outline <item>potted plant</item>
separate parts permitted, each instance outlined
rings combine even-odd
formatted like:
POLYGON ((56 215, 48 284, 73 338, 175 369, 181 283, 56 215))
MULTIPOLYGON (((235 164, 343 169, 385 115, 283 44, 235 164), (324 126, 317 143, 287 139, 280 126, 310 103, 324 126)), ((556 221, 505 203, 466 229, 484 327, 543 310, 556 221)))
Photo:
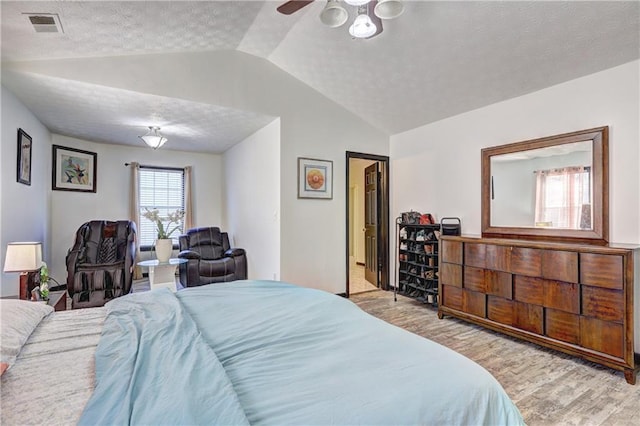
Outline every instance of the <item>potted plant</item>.
POLYGON ((157 238, 154 244, 157 258, 160 262, 166 262, 170 259, 173 246, 171 235, 176 231, 181 229, 180 223, 184 216, 184 210, 177 210, 173 213, 169 213, 166 217, 160 216, 159 210, 155 208, 152 210, 145 208, 144 217, 154 223, 156 228, 157 238))
POLYGON ((49 299, 49 275, 48 268, 46 262, 42 262, 42 265, 40 269, 40 277, 39 292, 42 299, 46 301, 49 299))

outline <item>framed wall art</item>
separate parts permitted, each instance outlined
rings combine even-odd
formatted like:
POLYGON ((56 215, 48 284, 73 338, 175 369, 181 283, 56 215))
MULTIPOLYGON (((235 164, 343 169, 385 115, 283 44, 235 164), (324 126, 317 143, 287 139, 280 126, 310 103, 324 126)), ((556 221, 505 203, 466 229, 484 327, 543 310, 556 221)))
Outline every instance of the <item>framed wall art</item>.
POLYGON ((332 174, 333 162, 329 160, 324 160, 305 158, 298 158, 298 198, 319 199, 332 199, 332 174))
POLYGON ((17 135, 17 182, 27 185, 31 185, 31 176, 32 154, 32 139, 23 129, 19 128, 17 135))
POLYGON ((55 145, 53 145, 52 166, 52 189, 57 190, 87 192, 96 192, 97 172, 97 154, 87 151, 55 145))

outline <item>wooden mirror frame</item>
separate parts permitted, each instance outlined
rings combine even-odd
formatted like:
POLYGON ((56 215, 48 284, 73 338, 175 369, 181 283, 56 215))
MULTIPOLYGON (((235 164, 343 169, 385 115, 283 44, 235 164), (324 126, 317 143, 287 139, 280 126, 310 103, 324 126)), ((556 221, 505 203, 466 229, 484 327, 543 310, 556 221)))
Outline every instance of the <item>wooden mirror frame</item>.
POLYGON ((607 244, 609 236, 609 177, 608 140, 608 126, 596 128, 504 145, 482 149, 482 236, 486 238, 515 238, 552 241, 579 242, 593 244, 607 244), (592 140, 592 186, 593 205, 592 230, 586 230, 514 227, 491 226, 491 156, 505 154, 583 141, 592 140))

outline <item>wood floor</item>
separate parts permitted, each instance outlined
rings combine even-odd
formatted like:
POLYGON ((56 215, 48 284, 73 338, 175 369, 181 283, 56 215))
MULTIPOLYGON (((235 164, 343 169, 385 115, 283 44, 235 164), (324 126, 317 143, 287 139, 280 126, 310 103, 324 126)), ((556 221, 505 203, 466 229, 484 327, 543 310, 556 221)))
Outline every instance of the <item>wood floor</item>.
MULTIPOLYGON (((622 373, 599 365, 490 331, 450 317, 439 320, 436 315, 437 309, 398 295, 398 301, 394 302, 392 292, 376 291, 354 295, 350 299, 372 315, 455 350, 476 362, 493 374, 519 409, 528 425, 640 425, 640 376, 636 386, 627 384, 622 373)), ((424 368, 430 368, 426 359, 424 368)))

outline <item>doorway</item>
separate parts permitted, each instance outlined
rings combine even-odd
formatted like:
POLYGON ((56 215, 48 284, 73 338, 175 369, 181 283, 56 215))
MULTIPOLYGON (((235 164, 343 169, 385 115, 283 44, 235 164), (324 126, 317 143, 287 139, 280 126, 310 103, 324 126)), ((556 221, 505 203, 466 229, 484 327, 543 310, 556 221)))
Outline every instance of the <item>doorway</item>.
POLYGON ((389 157, 348 151, 346 155, 346 193, 348 197, 346 204, 346 297, 361 292, 381 289, 386 290, 389 286, 389 157))

